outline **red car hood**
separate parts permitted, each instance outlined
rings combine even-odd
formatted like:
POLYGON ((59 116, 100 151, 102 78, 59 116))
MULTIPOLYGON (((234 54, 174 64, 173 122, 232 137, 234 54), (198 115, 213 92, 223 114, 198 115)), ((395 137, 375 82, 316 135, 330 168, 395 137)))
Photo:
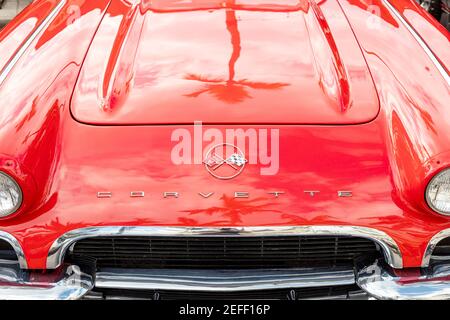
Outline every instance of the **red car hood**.
POLYGON ((379 111, 379 103, 370 74, 358 44, 340 8, 327 20, 318 6, 305 0, 297 1, 287 0, 261 4, 257 1, 245 1, 243 6, 237 1, 209 1, 189 2, 181 1, 156 1, 149 5, 139 5, 126 17, 119 8, 109 9, 90 48, 77 83, 72 101, 72 113, 78 121, 93 124, 127 125, 132 124, 188 124, 198 120, 207 123, 242 123, 349 124, 364 123, 374 119, 379 111))

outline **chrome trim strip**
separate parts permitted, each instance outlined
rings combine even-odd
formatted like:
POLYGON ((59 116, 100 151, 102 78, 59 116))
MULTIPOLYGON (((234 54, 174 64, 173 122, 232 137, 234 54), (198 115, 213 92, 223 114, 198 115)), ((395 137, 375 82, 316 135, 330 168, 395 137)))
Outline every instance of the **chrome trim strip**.
POLYGON ((450 76, 444 67, 436 56, 422 38, 418 33, 403 16, 390 2, 389 0, 381 0, 389 9, 393 13, 397 19, 399 19, 402 23, 408 30, 416 40, 431 60, 449 86, 450 84, 450 76))
POLYGON ((156 270, 104 269, 96 273, 95 288, 146 290, 169 290, 192 291, 233 292, 294 288, 303 288, 329 286, 350 285, 355 284, 355 274, 353 268, 329 270, 314 269, 309 268, 305 269, 269 270, 169 270, 156 270))
POLYGON ((19 264, 22 269, 27 269, 27 262, 25 258, 24 252, 20 244, 16 238, 10 234, 4 231, 0 231, 0 239, 5 241, 7 242, 11 245, 15 252, 17 256, 19 264))
POLYGON ((436 261, 450 261, 450 256, 436 256, 432 255, 431 258, 431 260, 436 261))
MULTIPOLYGON (((294 300, 367 300, 370 298, 368 294, 362 290, 358 289, 358 290, 348 292, 347 294, 339 294, 339 293, 321 296, 316 296, 309 298, 298 296, 296 295, 295 291, 289 290, 289 293, 286 293, 286 298, 294 300)), ((111 294, 107 292, 93 292, 91 291, 83 297, 83 300, 134 300, 136 299, 132 294, 128 294, 113 293, 111 294)), ((161 297, 159 293, 157 293, 152 296, 145 297, 139 297, 139 299, 148 300, 161 300, 161 297)))
POLYGON ((357 267, 356 282, 360 288, 376 299, 389 300, 425 300, 450 299, 450 269, 448 265, 437 268, 431 268, 426 270, 422 270, 422 274, 418 274, 416 269, 404 269, 401 274, 397 274, 389 267, 382 262, 376 261, 371 264, 363 266, 359 269, 357 267))
POLYGON ((53 243, 49 251, 47 259, 47 269, 54 269, 62 264, 66 250, 74 243, 82 239, 105 236, 171 236, 176 237, 203 236, 207 237, 216 236, 267 236, 300 235, 349 236, 365 238, 376 242, 382 249, 387 263, 394 268, 402 268, 403 264, 401 252, 398 246, 394 240, 384 232, 378 230, 365 227, 351 226, 296 226, 252 227, 213 227, 209 228, 195 227, 155 227, 108 226, 104 227, 91 227, 72 230, 61 236, 53 243))
POLYGON ((422 267, 428 267, 430 263, 432 255, 433 252, 437 244, 442 240, 448 237, 450 237, 450 227, 449 229, 445 229, 434 235, 429 242, 423 256, 422 263, 422 267))
POLYGON ((32 271, 25 271, 20 269, 16 261, 8 261, 0 260, 0 300, 73 300, 81 298, 93 288, 94 284, 93 277, 81 271, 79 267, 74 265, 66 266, 42 277, 42 272, 38 271, 35 275, 32 271))
POLYGON ((1 70, 0 75, 0 87, 8 76, 11 71, 33 42, 37 37, 49 24, 56 16, 60 11, 66 2, 66 0, 61 0, 56 6, 29 37, 28 37, 26 41, 15 54, 5 67, 1 70))

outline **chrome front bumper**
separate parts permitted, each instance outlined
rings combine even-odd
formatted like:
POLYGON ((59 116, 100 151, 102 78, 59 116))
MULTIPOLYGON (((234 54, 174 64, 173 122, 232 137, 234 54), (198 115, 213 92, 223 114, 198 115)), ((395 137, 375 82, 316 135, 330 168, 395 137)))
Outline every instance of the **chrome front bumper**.
POLYGON ((357 285, 371 296, 377 299, 390 300, 446 300, 450 299, 450 264, 438 264, 427 268, 407 269, 396 270, 391 268, 381 261, 377 260, 371 264, 357 268, 356 277, 357 285))
POLYGON ((65 266, 53 271, 49 273, 45 273, 41 271, 31 271, 20 269, 19 263, 16 261, 0 260, 0 300, 74 300, 82 297, 94 288, 94 280, 92 276, 84 272, 76 265, 65 266))
POLYGON ((261 290, 301 288, 310 288, 356 284, 370 296, 379 299, 450 299, 450 265, 441 265, 424 269, 409 269, 395 270, 379 260, 354 269, 338 269, 331 271, 312 269, 280 270, 260 270, 256 271, 246 270, 193 270, 189 271, 167 270, 130 270, 118 269, 100 270, 94 275, 84 272, 76 265, 65 265, 59 269, 47 272, 37 271, 27 271, 20 268, 18 262, 0 260, 0 299, 21 300, 67 300, 80 299, 94 289, 145 290, 157 290, 223 292, 233 292, 261 290))
POLYGON ((95 288, 151 290, 169 290, 215 292, 240 292, 245 291, 283 289, 316 287, 350 285, 355 283, 354 270, 341 268, 332 271, 312 269, 263 270, 148 270, 138 270, 116 269, 103 270, 96 275, 95 288))

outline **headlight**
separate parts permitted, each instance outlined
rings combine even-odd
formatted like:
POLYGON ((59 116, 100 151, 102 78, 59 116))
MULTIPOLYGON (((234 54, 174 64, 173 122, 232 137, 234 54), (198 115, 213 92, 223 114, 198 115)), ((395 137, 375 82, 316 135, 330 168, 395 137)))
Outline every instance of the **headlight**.
POLYGON ((22 192, 20 188, 16 182, 8 175, 4 173, 0 172, 0 217, 5 217, 17 211, 22 203, 22 192))
POLYGON ((446 215, 450 215, 450 169, 445 169, 439 173, 432 179, 428 185, 426 192, 426 199, 429 206, 435 211, 441 214, 446 215))

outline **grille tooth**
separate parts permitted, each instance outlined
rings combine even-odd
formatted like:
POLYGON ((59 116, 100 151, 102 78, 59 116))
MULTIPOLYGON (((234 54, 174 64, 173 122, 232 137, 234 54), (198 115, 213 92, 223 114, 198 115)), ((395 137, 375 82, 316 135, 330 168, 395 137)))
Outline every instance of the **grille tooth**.
POLYGON ((98 267, 155 268, 269 268, 288 268, 321 265, 330 266, 353 263, 354 258, 363 255, 379 255, 376 246, 371 240, 351 237, 312 236, 275 236, 271 237, 150 237, 104 237, 85 239, 81 240, 74 245, 72 254, 97 258, 98 267))

